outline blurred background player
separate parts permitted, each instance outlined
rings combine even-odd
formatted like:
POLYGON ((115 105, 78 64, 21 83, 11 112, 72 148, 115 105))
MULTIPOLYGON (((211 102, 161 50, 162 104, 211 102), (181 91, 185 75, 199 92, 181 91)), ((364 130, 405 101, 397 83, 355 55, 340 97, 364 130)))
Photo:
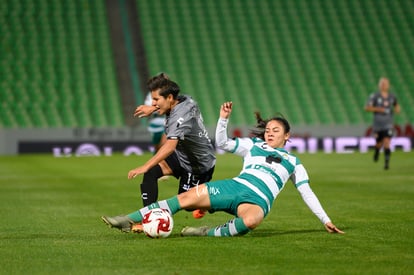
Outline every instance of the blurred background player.
MULTIPOLYGON (((148 122, 147 129, 151 134, 151 142, 153 146, 153 153, 155 153, 160 148, 161 144, 165 141, 165 137, 164 133, 165 129, 165 117, 160 115, 155 112, 148 118, 148 122)), ((144 102, 144 104, 148 106, 152 106, 152 100, 151 93, 149 92, 144 102)))
POLYGON ((391 153, 390 147, 391 139, 394 134, 394 126, 393 113, 400 113, 400 106, 397 101, 397 98, 394 94, 389 92, 390 84, 389 79, 382 77, 379 81, 379 91, 372 93, 369 97, 365 107, 365 111, 374 113, 373 118, 373 124, 372 128, 375 135, 376 141, 374 156, 374 161, 378 162, 380 150, 383 146, 385 159, 384 165, 384 169, 389 169, 389 165, 391 153))
MULTIPOLYGON (((165 141, 166 137, 164 133, 165 129, 165 117, 160 115, 156 112, 155 112, 148 118, 148 122, 147 129, 151 134, 151 143, 153 147, 150 150, 154 155, 165 141)), ((152 106, 152 99, 151 92, 149 92, 144 102, 144 104, 148 106, 152 106)), ((160 178, 158 179, 160 180, 166 180, 170 177, 168 176, 164 176, 160 178)), ((170 79, 169 78, 166 74, 162 73, 162 74, 166 79, 170 79)))
MULTIPOLYGON (((129 171, 128 178, 131 179, 143 173, 143 180, 141 184, 141 195, 144 207, 158 200, 158 179, 167 175, 171 175, 179 179, 179 186, 178 193, 181 193, 204 182, 211 180, 214 171, 216 160, 214 147, 204 124, 198 104, 188 95, 179 95, 180 89, 179 85, 167 77, 162 72, 148 80, 147 85, 148 89, 151 93, 152 105, 141 105, 136 108, 134 116, 143 117, 148 117, 155 112, 162 116, 165 115, 165 131, 166 139, 155 154, 143 165, 129 171)), ((204 212, 194 208, 193 217, 198 218, 203 216, 204 212)), ((133 231, 141 232, 141 228, 138 224, 133 231)))

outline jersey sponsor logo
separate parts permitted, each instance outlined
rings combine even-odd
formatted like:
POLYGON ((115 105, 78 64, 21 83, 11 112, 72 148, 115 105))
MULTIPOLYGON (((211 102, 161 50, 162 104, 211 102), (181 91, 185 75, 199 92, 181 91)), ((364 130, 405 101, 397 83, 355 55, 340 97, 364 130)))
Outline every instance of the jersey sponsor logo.
POLYGON ((177 121, 177 128, 184 122, 184 118, 180 117, 177 121))
POLYGON ((269 149, 269 147, 267 143, 262 143, 260 146, 262 149, 267 150, 269 149))
POLYGON ((209 190, 209 194, 214 195, 220 194, 220 190, 216 187, 210 187, 209 190))
POLYGON ((204 138, 202 137, 206 138, 210 143, 211 141, 209 137, 208 132, 206 129, 204 129, 202 130, 204 131, 199 132, 198 135, 200 138, 204 138))

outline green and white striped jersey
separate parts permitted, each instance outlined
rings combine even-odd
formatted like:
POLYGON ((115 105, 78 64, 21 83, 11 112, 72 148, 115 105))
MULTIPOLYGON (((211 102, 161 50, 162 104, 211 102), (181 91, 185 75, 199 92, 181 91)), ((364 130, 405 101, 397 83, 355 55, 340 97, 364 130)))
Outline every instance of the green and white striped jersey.
POLYGON ((243 157, 243 167, 240 173, 234 180, 248 187, 261 197, 267 201, 269 210, 280 191, 284 188, 286 182, 290 179, 302 196, 305 202, 315 215, 324 223, 331 221, 320 204, 318 199, 309 186, 309 178, 306 170, 297 157, 287 151, 283 148, 272 148, 264 141, 258 138, 241 138, 229 139, 227 136, 227 119, 219 119, 216 131, 216 144, 219 148, 243 157))

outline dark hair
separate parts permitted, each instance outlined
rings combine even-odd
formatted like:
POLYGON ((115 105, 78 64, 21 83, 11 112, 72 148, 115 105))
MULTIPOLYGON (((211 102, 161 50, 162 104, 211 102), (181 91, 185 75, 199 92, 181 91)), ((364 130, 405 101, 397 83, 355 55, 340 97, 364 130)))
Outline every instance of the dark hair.
POLYGON ((170 80, 168 75, 164 73, 161 73, 151 78, 147 81, 147 89, 150 91, 154 91, 160 89, 159 94, 165 98, 170 94, 172 94, 173 98, 176 99, 180 91, 180 87, 174 81, 170 80))
POLYGON ((255 115, 257 123, 254 129, 251 130, 251 134, 253 137, 257 137, 262 139, 263 141, 264 139, 264 135, 267 123, 273 120, 277 121, 281 123, 284 129, 285 133, 289 133, 290 131, 290 125, 288 121, 284 118, 282 114, 279 113, 275 116, 269 119, 264 120, 261 116, 259 112, 255 112, 255 115))

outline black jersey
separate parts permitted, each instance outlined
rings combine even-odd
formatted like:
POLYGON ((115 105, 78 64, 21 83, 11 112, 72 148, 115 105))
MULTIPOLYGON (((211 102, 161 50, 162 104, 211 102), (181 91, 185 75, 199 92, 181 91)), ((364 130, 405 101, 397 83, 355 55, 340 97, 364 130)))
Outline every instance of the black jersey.
POLYGON ((380 107, 385 108, 386 112, 375 112, 373 122, 373 131, 377 132, 378 131, 393 129, 394 125, 393 124, 393 116, 394 108, 397 104, 397 100, 396 96, 392 93, 388 93, 388 97, 383 97, 380 92, 376 92, 371 94, 367 102, 366 106, 380 107))

